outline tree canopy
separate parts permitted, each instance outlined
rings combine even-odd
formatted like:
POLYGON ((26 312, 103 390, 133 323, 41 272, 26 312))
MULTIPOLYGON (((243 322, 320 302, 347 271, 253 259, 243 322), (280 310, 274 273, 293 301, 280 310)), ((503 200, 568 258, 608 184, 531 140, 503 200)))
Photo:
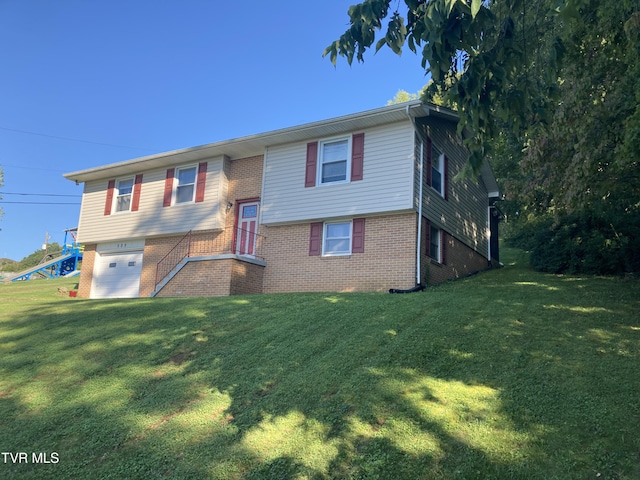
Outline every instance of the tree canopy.
POLYGON ((393 98, 387 102, 387 105, 402 103, 418 99, 420 94, 414 93, 410 93, 404 90, 399 90, 393 98))
POLYGON ((531 89, 541 90, 545 88, 536 81, 543 76, 551 84, 556 77, 564 46, 555 32, 562 19, 572 15, 579 0, 568 0, 557 2, 553 0, 520 0, 483 2, 479 0, 405 0, 406 18, 397 10, 390 12, 391 0, 367 0, 349 8, 350 27, 341 37, 326 48, 324 53, 335 64, 339 55, 344 56, 350 64, 355 60, 362 62, 366 51, 373 46, 377 31, 382 29, 382 19, 389 18, 385 34, 375 44, 376 51, 386 46, 400 55, 405 45, 416 54, 420 48, 422 66, 431 77, 433 88, 445 90, 455 97, 461 117, 459 132, 467 129, 473 134, 467 136, 466 141, 471 153, 470 164, 475 171, 481 166, 490 139, 497 135, 499 120, 508 121, 516 131, 525 124, 544 121, 547 97, 536 94, 531 89))
POLYGON ((367 50, 388 47, 399 55, 406 48, 417 54, 431 80, 422 98, 454 107, 460 114, 458 129, 470 151, 469 171, 477 171, 485 158, 489 159, 507 194, 506 213, 552 230, 567 221, 583 227, 570 229, 572 241, 582 241, 579 233, 596 225, 606 229, 597 240, 603 245, 621 244, 620 255, 637 258, 632 269, 640 270, 640 240, 633 240, 640 215, 640 0, 406 0, 402 3, 383 0, 366 0, 349 8, 350 28, 323 52, 334 64, 341 55, 348 63, 364 61, 367 50))
POLYGON ((24 257, 22 260, 16 262, 9 260, 4 263, 3 269, 8 272, 16 272, 30 268, 38 265, 49 259, 59 255, 62 250, 62 246, 56 242, 52 242, 47 245, 47 250, 38 249, 29 255, 24 257))
POLYGON ((323 51, 335 65, 338 56, 344 56, 350 65, 354 60, 362 62, 368 49, 388 47, 399 55, 405 46, 415 53, 420 52, 422 65, 431 77, 433 89, 446 90, 454 98, 461 116, 459 130, 467 129, 472 133, 465 139, 471 152, 470 165, 477 171, 491 142, 507 124, 516 132, 540 124, 548 125, 553 112, 563 59, 569 43, 579 40, 575 33, 593 21, 594 10, 604 4, 625 16, 629 32, 637 30, 637 16, 633 19, 631 13, 638 11, 636 0, 597 2, 586 0, 507 0, 503 1, 461 0, 404 0, 405 11, 391 10, 392 0, 366 0, 348 9, 350 28, 323 51), (383 19, 389 19, 385 33, 376 41, 376 34, 383 29, 383 19))

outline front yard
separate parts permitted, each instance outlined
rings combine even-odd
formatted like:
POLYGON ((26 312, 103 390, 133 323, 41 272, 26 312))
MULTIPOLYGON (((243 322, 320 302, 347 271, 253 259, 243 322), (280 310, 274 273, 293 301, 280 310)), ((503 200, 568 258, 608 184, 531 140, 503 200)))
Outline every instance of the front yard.
POLYGON ((35 479, 119 478, 232 479, 356 478, 369 479, 554 479, 640 479, 640 283, 636 280, 545 275, 530 271, 521 253, 509 250, 505 268, 412 294, 287 294, 198 299, 79 300, 58 293, 58 288, 73 288, 75 280, 36 281, 0 286, 0 478, 35 479))

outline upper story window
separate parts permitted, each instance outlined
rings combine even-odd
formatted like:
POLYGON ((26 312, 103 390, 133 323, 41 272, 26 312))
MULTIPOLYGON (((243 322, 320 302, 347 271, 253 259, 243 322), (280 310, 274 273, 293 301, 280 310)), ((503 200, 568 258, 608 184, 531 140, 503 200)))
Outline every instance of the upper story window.
POLYGON ((324 141, 319 142, 318 184, 326 184, 331 183, 346 182, 349 177, 350 167, 350 142, 349 138, 324 141))
POLYGON ((116 182, 115 209, 116 212, 127 212, 131 210, 132 194, 133 192, 134 180, 132 177, 127 179, 121 179, 116 182))
POLYGON ((189 166, 176 169, 176 178, 177 180, 176 185, 175 204, 185 203, 190 203, 194 202, 195 196, 196 186, 197 166, 189 166))
POLYGON ((205 189, 208 166, 207 162, 202 162, 197 165, 192 165, 173 168, 169 168, 166 173, 163 200, 163 207, 169 207, 175 204, 186 204, 203 202, 205 199, 205 189))
POLYGON ((449 180, 449 164, 447 155, 439 150, 433 143, 428 136, 424 145, 426 165, 423 171, 424 178, 423 179, 424 183, 434 189, 444 200, 448 200, 449 180))
POLYGON ((326 139, 312 142, 307 144, 305 175, 305 187, 313 187, 324 185, 346 183, 363 180, 364 176, 364 133, 359 133, 349 136, 326 139))
POLYGON ((143 174, 137 174, 135 178, 112 179, 108 181, 106 195, 104 214, 106 216, 119 212, 138 211, 140 203, 141 189, 143 174))
POLYGON ((436 190, 440 195, 444 197, 445 179, 445 155, 438 150, 435 146, 432 146, 432 153, 431 176, 431 184, 432 188, 436 190))

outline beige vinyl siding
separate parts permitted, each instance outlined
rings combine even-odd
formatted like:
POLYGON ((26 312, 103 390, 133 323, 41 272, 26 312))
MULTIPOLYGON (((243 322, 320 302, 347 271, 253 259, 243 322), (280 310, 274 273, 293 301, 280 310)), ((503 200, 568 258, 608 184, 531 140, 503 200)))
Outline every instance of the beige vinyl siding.
MULTIPOLYGON (((262 200, 262 224, 278 224, 298 221, 409 210, 413 208, 412 182, 413 162, 413 127, 407 118, 407 123, 398 123, 365 130, 364 149, 364 180, 340 184, 309 187, 305 188, 306 142, 270 147, 265 155, 264 184, 262 200)), ((346 136, 361 132, 347 132, 346 136)), ((308 141, 324 140, 320 138, 308 141)))
POLYGON ((139 207, 139 211, 115 212, 113 208, 111 215, 105 216, 104 211, 109 179, 86 182, 85 186, 79 221, 78 240, 83 243, 109 242, 115 240, 173 234, 195 230, 205 230, 223 228, 224 218, 221 203, 226 202, 225 193, 228 181, 223 173, 223 157, 207 160, 207 172, 204 202, 163 207, 163 195, 167 168, 140 172, 143 176, 139 207))
MULTIPOLYGON (((420 160, 419 156, 420 150, 419 141, 425 139, 424 134, 429 135, 433 144, 439 151, 444 152, 448 159, 449 178, 448 189, 448 200, 444 200, 436 191, 427 185, 423 186, 423 214, 436 226, 443 229, 471 248, 486 257, 488 249, 487 211, 488 203, 488 193, 480 177, 476 180, 468 179, 460 181, 453 181, 456 174, 460 172, 466 163, 468 154, 466 149, 458 139, 455 123, 429 117, 418 120, 418 129, 419 133, 417 141, 415 167, 415 187, 414 191, 416 208, 418 203, 419 181, 418 173, 420 160)), ((426 154, 423 162, 426 169, 426 154)))

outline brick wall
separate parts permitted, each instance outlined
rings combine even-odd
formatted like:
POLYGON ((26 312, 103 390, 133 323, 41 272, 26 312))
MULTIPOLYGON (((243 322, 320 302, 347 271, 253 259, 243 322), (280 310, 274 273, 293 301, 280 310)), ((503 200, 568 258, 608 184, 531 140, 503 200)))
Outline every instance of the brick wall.
POLYGON ((217 231, 206 231, 194 232, 191 237, 191 241, 190 256, 202 256, 223 253, 229 253, 231 249, 232 232, 227 230, 223 231, 215 230, 217 231))
POLYGON ((156 267, 158 263, 179 241, 184 235, 153 238, 146 239, 143 257, 143 264, 140 283, 140 297, 149 297, 155 288, 156 274, 156 267))
POLYGON ((185 265, 157 295, 159 297, 195 297, 218 296, 225 296, 230 294, 230 282, 232 267, 232 259, 226 259, 224 260, 213 260, 189 262, 185 265))
POLYGON ((262 228, 266 237, 264 251, 267 265, 264 271, 264 293, 318 291, 385 291, 391 288, 407 289, 415 286, 415 263, 416 215, 412 213, 366 218, 364 253, 337 257, 309 256, 309 245, 310 223, 262 228))
MULTIPOLYGON (((155 288, 156 274, 156 266, 180 241, 185 235, 179 235, 177 236, 148 238, 145 243, 142 272, 140 286, 140 297, 148 297, 155 288)), ((211 230, 192 233, 190 248, 191 256, 208 255, 225 251, 224 248, 228 248, 230 241, 224 233, 218 230, 211 230)))
POLYGON ((199 297, 262 293, 262 280, 264 267, 254 264, 235 259, 216 259, 210 260, 189 261, 156 296, 161 297, 199 297))
POLYGON ((77 296, 83 298, 89 298, 91 290, 93 269, 95 264, 96 252, 96 244, 88 244, 84 246, 84 249, 79 284, 77 296))
POLYGON ((233 259, 235 260, 231 260, 232 264, 230 284, 230 295, 253 294, 258 294, 263 292, 263 276, 265 267, 251 263, 233 259))
POLYGON ((253 157, 235 160, 230 161, 229 172, 228 201, 234 203, 234 209, 227 215, 226 226, 233 226, 234 217, 233 214, 235 210, 237 200, 261 197, 263 162, 263 155, 253 157))
MULTIPOLYGON (((225 230, 231 233, 235 225, 235 221, 239 206, 238 200, 257 199, 261 198, 263 163, 263 155, 253 157, 235 160, 230 161, 229 174, 228 201, 233 204, 232 209, 227 213, 225 225, 225 230)), ((258 234, 264 234, 262 230, 263 227, 259 225, 258 230, 258 234)))
POLYGON ((423 280, 422 284, 438 284, 453 279, 462 277, 470 273, 476 272, 487 268, 488 263, 486 257, 482 255, 448 233, 445 233, 445 263, 441 264, 433 260, 426 255, 424 242, 425 238, 424 234, 421 243, 421 277, 423 280))

